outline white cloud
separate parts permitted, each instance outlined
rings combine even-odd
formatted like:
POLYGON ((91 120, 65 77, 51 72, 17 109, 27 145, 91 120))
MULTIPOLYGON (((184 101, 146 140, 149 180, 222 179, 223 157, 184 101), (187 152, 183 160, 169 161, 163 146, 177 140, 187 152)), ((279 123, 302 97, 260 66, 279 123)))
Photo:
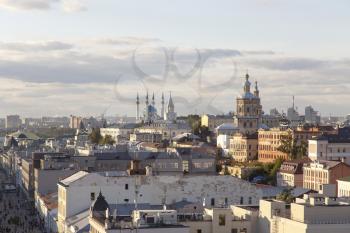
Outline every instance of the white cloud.
POLYGON ((350 87, 350 76, 349 60, 324 60, 300 57, 290 57, 270 51, 242 51, 233 49, 181 48, 166 47, 163 42, 157 47, 158 39, 121 37, 123 38, 96 39, 77 41, 45 41, 0 43, 0 108, 5 113, 16 111, 21 114, 33 115, 49 113, 55 115, 76 113, 81 114, 99 114, 105 107, 112 106, 108 114, 133 114, 136 91, 143 96, 146 89, 156 93, 158 105, 160 92, 172 91, 176 101, 176 107, 180 114, 209 112, 214 113, 231 111, 235 109, 234 100, 242 91, 243 77, 248 68, 253 81, 258 80, 264 109, 267 110, 273 107, 284 108, 289 106, 292 95, 296 95, 300 108, 310 104, 322 112, 326 112, 330 109, 336 113, 343 113, 350 95, 347 91, 350 87))
POLYGON ((59 0, 0 0, 0 7, 1 7, 14 10, 46 10, 51 8, 53 3, 59 2, 59 0))
POLYGON ((60 4, 63 11, 68 12, 75 12, 88 10, 84 2, 84 0, 0 0, 0 7, 11 10, 47 10, 51 9, 54 5, 55 4, 60 4))
POLYGON ((84 4, 82 0, 63 0, 62 3, 63 10, 66 12, 75 12, 86 11, 87 9, 86 5, 84 4))

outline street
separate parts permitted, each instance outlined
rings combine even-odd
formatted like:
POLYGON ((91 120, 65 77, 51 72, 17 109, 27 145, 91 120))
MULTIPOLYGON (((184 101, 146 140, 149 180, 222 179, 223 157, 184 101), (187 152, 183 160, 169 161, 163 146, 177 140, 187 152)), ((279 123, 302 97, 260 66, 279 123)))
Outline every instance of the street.
MULTIPOLYGON (((18 190, 14 192, 7 192, 1 189, 0 198, 0 233, 40 233, 44 232, 41 226, 44 224, 40 224, 40 219, 37 214, 34 208, 33 203, 29 202, 24 194, 18 190)), ((0 170, 0 180, 1 184, 4 183, 9 182, 9 180, 5 174, 0 170)))

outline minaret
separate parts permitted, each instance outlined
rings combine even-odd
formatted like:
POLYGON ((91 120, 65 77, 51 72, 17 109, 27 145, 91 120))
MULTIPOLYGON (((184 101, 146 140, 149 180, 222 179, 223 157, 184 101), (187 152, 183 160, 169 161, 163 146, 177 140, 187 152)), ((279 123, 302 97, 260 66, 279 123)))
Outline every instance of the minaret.
POLYGON ((247 73, 245 77, 246 79, 244 87, 244 92, 246 93, 250 93, 250 89, 251 83, 249 81, 249 74, 247 73))
POLYGON ((146 104, 146 108, 149 104, 149 97, 148 92, 147 90, 146 99, 146 103, 145 101, 146 104))
POLYGON ((139 95, 137 92, 136 105, 137 105, 136 108, 136 121, 139 121, 140 120, 139 107, 140 103, 139 99, 139 95))
POLYGON ((254 95, 257 97, 259 97, 259 91, 258 87, 258 83, 256 80, 255 84, 255 88, 254 95))
POLYGON ((154 93, 153 91, 152 101, 152 105, 155 106, 155 98, 154 93))
POLYGON ((170 94, 168 106, 168 112, 174 112, 174 104, 172 98, 171 91, 170 94))
POLYGON ((162 119, 165 119, 165 111, 164 107, 165 103, 164 98, 164 93, 162 93, 161 106, 161 115, 162 119))

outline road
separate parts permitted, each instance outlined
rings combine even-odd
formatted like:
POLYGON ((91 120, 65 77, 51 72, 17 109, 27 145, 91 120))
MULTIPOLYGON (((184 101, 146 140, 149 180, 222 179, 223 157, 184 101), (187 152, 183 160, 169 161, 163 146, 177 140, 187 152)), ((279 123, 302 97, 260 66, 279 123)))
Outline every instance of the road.
MULTIPOLYGON (((40 223, 40 219, 34 208, 33 203, 29 202, 25 195, 18 190, 13 193, 0 192, 0 233, 44 233, 42 226, 40 223)), ((0 170, 0 182, 3 183, 9 182, 8 177, 0 170)))

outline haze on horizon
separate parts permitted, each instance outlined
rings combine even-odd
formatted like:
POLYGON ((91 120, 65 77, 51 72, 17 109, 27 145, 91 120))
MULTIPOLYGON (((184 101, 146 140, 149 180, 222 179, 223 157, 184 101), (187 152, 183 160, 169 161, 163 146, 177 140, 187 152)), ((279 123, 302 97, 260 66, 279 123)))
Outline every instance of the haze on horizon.
POLYGON ((265 113, 275 107, 281 111, 292 105, 292 96, 296 95, 296 104, 302 113, 305 106, 311 105, 324 116, 349 114, 350 86, 350 32, 348 28, 350 17, 348 13, 350 2, 345 0, 331 1, 242 0, 204 1, 173 1, 151 0, 147 1, 93 0, 0 0, 0 20, 1 24, 0 47, 0 115, 17 114, 24 116, 71 115, 124 115, 135 116, 135 98, 138 91, 143 102, 147 89, 151 95, 155 91, 157 104, 163 91, 167 97, 171 91, 174 97, 176 111, 181 115, 191 113, 224 113, 235 110, 235 98, 242 92, 243 78, 248 69, 252 82, 258 81, 265 113))

